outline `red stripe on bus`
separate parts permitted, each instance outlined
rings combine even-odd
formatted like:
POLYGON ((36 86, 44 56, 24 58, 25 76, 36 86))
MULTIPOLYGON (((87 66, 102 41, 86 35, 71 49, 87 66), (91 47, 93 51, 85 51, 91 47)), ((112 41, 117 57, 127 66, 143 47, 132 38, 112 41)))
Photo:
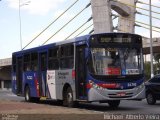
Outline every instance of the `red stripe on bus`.
POLYGON ((120 85, 116 83, 106 84, 94 84, 94 85, 90 83, 89 83, 85 86, 89 89, 95 87, 109 88, 118 88, 120 85))

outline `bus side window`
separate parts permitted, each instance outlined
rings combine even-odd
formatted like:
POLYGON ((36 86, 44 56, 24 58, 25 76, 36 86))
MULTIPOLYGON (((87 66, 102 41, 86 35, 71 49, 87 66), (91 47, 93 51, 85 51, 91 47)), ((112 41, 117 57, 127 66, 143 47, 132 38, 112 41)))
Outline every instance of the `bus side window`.
POLYGON ((12 63, 12 68, 13 72, 16 72, 16 56, 12 56, 12 60, 13 58, 12 63))
POLYGON ((25 56, 24 54, 24 71, 30 71, 31 69, 30 58, 30 54, 26 54, 25 56))
POLYGON ((38 53, 36 51, 35 53, 31 53, 31 70, 33 71, 37 71, 38 69, 38 53))
POLYGON ((43 52, 45 53, 41 53, 40 58, 41 59, 40 62, 40 70, 42 71, 46 71, 47 69, 47 52, 43 52))
POLYGON ((49 54, 48 67, 49 70, 55 70, 59 69, 59 65, 58 52, 58 48, 54 48, 49 50, 49 54))
POLYGON ((69 45, 62 46, 61 49, 60 64, 61 69, 69 69, 73 68, 74 64, 74 59, 73 61, 74 57, 74 45, 73 44, 69 44, 69 45))

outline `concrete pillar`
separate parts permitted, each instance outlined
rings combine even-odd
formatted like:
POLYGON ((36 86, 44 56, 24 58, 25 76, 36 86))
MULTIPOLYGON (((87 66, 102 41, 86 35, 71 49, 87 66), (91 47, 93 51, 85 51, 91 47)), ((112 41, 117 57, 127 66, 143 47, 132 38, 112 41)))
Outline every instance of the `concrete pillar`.
POLYGON ((118 28, 119 32, 136 33, 135 32, 135 14, 136 10, 135 5, 136 7, 136 1, 138 0, 118 0, 119 2, 124 3, 126 4, 124 5, 128 5, 128 8, 129 6, 131 10, 131 14, 129 16, 125 16, 124 18, 124 16, 120 16, 118 22, 118 28), (132 6, 134 7, 131 7, 132 6))
POLYGON ((94 26, 94 33, 100 33, 113 32, 113 26, 111 14, 111 6, 109 0, 91 0, 92 9, 92 13, 94 26))
POLYGON ((1 88, 3 91, 4 87, 4 81, 2 79, 1 84, 1 88))

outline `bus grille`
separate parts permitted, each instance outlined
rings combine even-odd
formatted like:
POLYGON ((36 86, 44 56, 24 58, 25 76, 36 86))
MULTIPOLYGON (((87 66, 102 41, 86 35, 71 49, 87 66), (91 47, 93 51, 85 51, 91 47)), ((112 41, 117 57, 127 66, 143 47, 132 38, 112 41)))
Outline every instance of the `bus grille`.
POLYGON ((108 94, 109 98, 128 98, 133 96, 133 93, 127 93, 123 96, 119 96, 118 94, 108 94))

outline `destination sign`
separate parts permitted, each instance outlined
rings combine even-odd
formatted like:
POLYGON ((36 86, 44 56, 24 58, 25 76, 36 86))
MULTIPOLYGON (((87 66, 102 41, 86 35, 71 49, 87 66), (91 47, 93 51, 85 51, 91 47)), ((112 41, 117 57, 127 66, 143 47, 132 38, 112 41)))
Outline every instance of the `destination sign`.
POLYGON ((113 43, 111 42, 116 43, 131 43, 131 38, 126 38, 128 37, 124 38, 115 38, 111 37, 113 38, 109 37, 100 37, 98 40, 99 43, 108 43, 110 42, 113 43))
POLYGON ((123 44, 127 43, 125 44, 130 43, 136 43, 141 44, 141 37, 137 36, 127 35, 96 35, 98 36, 94 35, 96 36, 92 36, 90 40, 91 43, 94 44, 99 44, 114 43, 125 43, 123 44))

